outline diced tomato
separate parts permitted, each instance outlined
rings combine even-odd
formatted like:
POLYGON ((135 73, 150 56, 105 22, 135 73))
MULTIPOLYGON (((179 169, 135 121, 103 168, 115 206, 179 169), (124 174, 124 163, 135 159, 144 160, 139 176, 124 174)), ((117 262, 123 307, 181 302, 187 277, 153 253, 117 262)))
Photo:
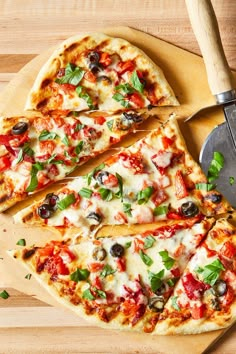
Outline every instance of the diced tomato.
POLYGON ((163 137, 162 138, 162 143, 164 148, 166 149, 170 147, 174 142, 174 139, 169 138, 165 136, 163 137))
POLYGON ((0 145, 9 146, 10 146, 10 141, 16 138, 16 136, 10 135, 0 135, 0 145))
POLYGON ((160 239, 164 239, 173 237, 176 233, 179 229, 180 230, 184 229, 184 225, 174 224, 176 225, 166 226, 162 226, 158 228, 153 231, 153 235, 159 237, 160 239))
POLYGON ((137 70, 136 69, 137 75, 139 78, 140 79, 144 78, 143 77, 143 73, 139 70, 137 70))
POLYGON ((178 278, 179 276, 180 278, 181 272, 180 274, 180 270, 177 266, 177 268, 171 269, 170 271, 174 277, 178 278))
POLYGON ((110 173, 109 172, 108 176, 107 176, 103 179, 103 183, 106 187, 110 187, 110 188, 118 186, 118 180, 116 176, 110 173))
POLYGON ((201 304, 200 306, 195 305, 192 307, 191 308, 191 312, 192 318, 197 320, 198 319, 202 318, 204 316, 204 312, 206 307, 205 304, 201 304))
POLYGON ((201 246, 205 248, 207 253, 208 258, 209 257, 212 257, 218 254, 217 253, 216 251, 209 248, 205 241, 204 240, 201 244, 201 246))
POLYGON ((90 71, 87 71, 84 75, 84 79, 92 83, 95 83, 97 79, 96 80, 96 76, 90 71))
POLYGON ((224 306, 228 306, 233 302, 235 297, 235 293, 233 289, 230 285, 227 285, 227 292, 223 300, 223 304, 224 306))
POLYGON ((42 132, 44 130, 51 131, 53 127, 52 121, 48 119, 42 118, 38 117, 40 118, 34 118, 33 123, 32 123, 35 128, 36 129, 40 132, 42 132))
POLYGON ((51 156, 56 146, 56 143, 52 140, 47 140, 43 141, 40 141, 39 144, 40 151, 45 154, 49 154, 51 156))
POLYGON ((59 175, 59 171, 57 166, 54 164, 50 166, 48 170, 48 174, 51 178, 52 180, 52 178, 57 176, 59 175))
POLYGON ((183 215, 179 214, 178 212, 172 211, 168 211, 167 215, 167 219, 174 220, 182 220, 184 219, 183 215))
POLYGON ((11 162, 10 158, 6 156, 2 156, 1 158, 0 156, 0 172, 2 172, 10 168, 11 166, 11 162))
POLYGON ((168 199, 168 197, 164 190, 163 189, 159 189, 155 192, 154 193, 152 197, 152 200, 156 207, 157 206, 158 206, 166 200, 168 199))
POLYGON ((188 194, 188 193, 184 180, 182 173, 180 170, 177 170, 175 177, 175 192, 177 199, 181 199, 187 196, 188 194))
POLYGON ((68 275, 69 273, 69 271, 67 267, 63 262, 62 258, 58 256, 53 256, 49 258, 48 258, 45 263, 44 268, 46 271, 54 276, 59 275, 68 275))
POLYGON ((38 255, 41 257, 49 257, 53 255, 54 250, 54 246, 53 244, 50 244, 46 245, 46 246, 42 248, 38 248, 37 251, 38 255))
POLYGON ((67 83, 63 84, 61 84, 60 87, 65 93, 69 95, 75 91, 76 87, 77 86, 67 83))
POLYGON ((229 258, 233 258, 235 256, 236 252, 236 248, 232 242, 228 241, 226 241, 221 248, 219 253, 225 257, 229 258))
POLYGON ((117 70, 120 75, 121 75, 128 71, 133 71, 135 69, 135 65, 133 61, 131 60, 130 60, 123 62, 119 62, 118 65, 118 70, 117 70))
POLYGON ((97 289, 102 290, 102 283, 100 278, 98 277, 100 276, 96 276, 94 280, 93 281, 93 287, 94 285, 97 289))
POLYGON ((67 263, 71 263, 72 261, 76 259, 76 255, 66 246, 62 248, 59 254, 60 256, 63 260, 63 262, 67 264, 67 263))
POLYGON ((104 265, 103 263, 93 262, 95 263, 90 263, 88 266, 89 270, 92 272, 97 272, 103 269, 104 265))
POLYGON ((109 66, 110 65, 112 61, 111 57, 108 53, 104 52, 102 52, 100 58, 99 62, 105 67, 109 66))
POLYGON ((102 132, 95 129, 91 127, 86 127, 83 129, 83 133, 84 137, 90 138, 91 140, 95 140, 100 138, 102 133, 102 132))
POLYGON ((157 154, 153 155, 151 158, 152 162, 158 170, 161 169, 160 171, 160 173, 163 174, 162 170, 163 171, 165 172, 168 167, 170 166, 172 159, 173 153, 169 151, 163 150, 159 150, 157 154))
POLYGON ((103 116, 96 116, 98 117, 94 117, 94 123, 96 124, 103 125, 106 120, 103 116))
POLYGON ((128 220, 125 214, 121 212, 118 212, 114 217, 115 220, 118 221, 119 224, 124 224, 128 222, 128 220))
POLYGON ((135 238, 134 241, 134 248, 135 252, 139 253, 139 251, 144 249, 144 241, 138 238, 135 238))
MULTIPOLYGON (((64 112, 66 112, 65 116, 66 115, 69 113, 66 111, 58 111, 58 116, 54 117, 54 121, 57 127, 61 127, 65 124, 65 120, 60 117, 62 116, 64 112)), ((54 113, 56 112, 55 110, 54 113)))
POLYGON ((206 289, 210 287, 210 286, 206 284, 195 279, 191 273, 187 273, 183 278, 182 281, 185 291, 187 295, 190 300, 196 300, 200 298, 200 297, 206 289))
POLYGON ((123 257, 119 258, 117 260, 117 268, 119 272, 122 272, 126 270, 126 259, 123 257))
POLYGON ((128 96, 129 101, 133 103, 134 104, 136 108, 143 108, 144 106, 144 101, 140 94, 136 92, 133 93, 129 95, 128 96))
POLYGON ((185 250, 186 246, 181 243, 177 248, 174 253, 174 257, 178 258, 179 257, 182 255, 185 250))
POLYGON ((121 152, 118 156, 121 161, 123 166, 130 169, 131 167, 134 171, 134 174, 140 174, 144 173, 144 166, 142 160, 142 156, 139 154, 134 154, 123 152, 121 152))

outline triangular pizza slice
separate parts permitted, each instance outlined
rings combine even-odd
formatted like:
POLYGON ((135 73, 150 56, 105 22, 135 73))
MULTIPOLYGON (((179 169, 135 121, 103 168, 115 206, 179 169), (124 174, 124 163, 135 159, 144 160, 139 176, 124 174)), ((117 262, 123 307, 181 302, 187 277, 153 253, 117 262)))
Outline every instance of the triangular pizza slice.
POLYGON ((57 192, 19 212, 15 216, 15 221, 31 224, 52 226, 65 228, 73 226, 80 228, 84 235, 94 232, 103 225, 128 224, 145 224, 162 220, 185 219, 202 214, 210 216, 226 212, 232 209, 219 192, 215 190, 214 184, 209 184, 199 165, 195 162, 189 154, 175 118, 171 117, 163 126, 153 131, 143 139, 114 155, 85 176, 78 177, 57 192))
POLYGON ((77 314, 92 321, 96 324, 110 328, 126 329, 148 332, 153 331, 166 302, 171 294, 189 259, 214 222, 213 219, 190 218, 189 220, 164 224, 153 230, 130 236, 103 237, 98 239, 86 239, 81 237, 76 244, 60 241, 52 241, 41 247, 33 246, 10 252, 13 257, 27 268, 27 272, 34 275, 37 280, 53 297, 57 301, 77 314))
POLYGON ((28 96, 25 108, 29 110, 38 110, 44 112, 61 110, 68 111, 99 110, 113 112, 130 109, 150 108, 154 106, 178 105, 178 102, 161 69, 142 51, 123 39, 110 37, 101 33, 85 34, 69 38, 58 47, 40 71, 28 96))
POLYGON ((34 193, 57 181, 62 179, 68 174, 87 161, 103 152, 119 141, 130 132, 135 130, 148 116, 147 114, 141 114, 131 111, 128 111, 114 115, 109 115, 103 112, 86 114, 86 113, 76 116, 72 115, 65 117, 60 115, 48 116, 43 117, 38 114, 29 118, 25 117, 1 117, 0 146, 0 211, 4 211, 15 203, 24 199, 30 194, 34 193))
POLYGON ((230 326, 236 319, 236 229, 225 219, 219 219, 213 229, 208 233, 207 237, 201 244, 187 266, 164 310, 154 331, 159 334, 192 334, 215 330, 230 326))

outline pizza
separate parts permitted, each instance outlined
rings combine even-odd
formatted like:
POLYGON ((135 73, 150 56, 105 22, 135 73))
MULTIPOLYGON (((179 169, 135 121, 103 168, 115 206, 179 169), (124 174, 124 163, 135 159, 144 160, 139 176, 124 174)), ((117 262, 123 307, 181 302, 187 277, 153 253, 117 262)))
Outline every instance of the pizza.
POLYGON ((126 135, 137 128, 148 116, 146 113, 141 114, 130 110, 125 112, 114 115, 109 115, 103 112, 95 113, 82 113, 76 117, 73 113, 66 117, 62 115, 46 116, 34 115, 29 118, 25 117, 17 117, 1 118, 0 151, 0 211, 4 211, 17 202, 55 182, 62 179, 85 162, 106 150, 114 144, 118 142, 126 135))
POLYGON ((152 332, 165 305, 190 258, 194 253, 196 248, 213 224, 213 219, 200 219, 196 217, 186 220, 165 224, 142 234, 128 236, 104 237, 97 239, 86 239, 81 237, 76 244, 72 244, 71 240, 63 241, 52 241, 40 247, 34 246, 29 247, 9 252, 19 263, 24 265, 27 269, 54 298, 66 307, 97 324, 110 328, 127 329, 145 332, 152 332))
POLYGON ((85 34, 69 38, 60 45, 41 69, 28 96, 25 108, 29 110, 36 110, 44 112, 52 112, 60 110, 66 112, 72 111, 99 110, 113 112, 130 109, 152 108, 154 106, 176 106, 178 102, 161 69, 142 51, 123 39, 110 37, 100 33, 85 34))
POLYGON ((188 264, 180 280, 177 284, 160 317, 154 332, 160 334, 191 334, 220 329, 228 326, 236 320, 236 229, 225 219, 220 219, 202 242, 194 255, 188 264))
POLYGON ((163 220, 184 220, 197 215, 204 215, 213 216, 233 210, 220 193, 215 190, 214 184, 209 184, 199 165, 194 161, 188 152, 174 115, 167 122, 133 145, 108 158, 104 163, 98 166, 85 176, 79 176, 56 192, 20 211, 14 217, 15 221, 32 225, 58 227, 66 229, 73 226, 79 228, 84 235, 91 235, 104 225, 129 224, 147 224, 163 220))

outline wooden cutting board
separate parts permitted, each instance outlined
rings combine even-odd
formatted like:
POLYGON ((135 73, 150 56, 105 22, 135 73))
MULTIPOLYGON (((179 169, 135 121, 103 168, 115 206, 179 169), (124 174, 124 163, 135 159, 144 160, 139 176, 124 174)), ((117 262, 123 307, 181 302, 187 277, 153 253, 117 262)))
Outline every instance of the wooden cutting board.
MULTIPOLYGON (((0 277, 5 285, 34 297, 33 304, 28 305, 23 299, 23 306, 13 306, 8 299, 10 305, 3 308, 5 316, 0 318, 0 327, 13 330, 18 327, 53 327, 62 338, 63 343, 67 340, 76 341, 76 345, 80 346, 81 352, 106 352, 123 353, 132 352, 155 353, 201 353, 225 331, 219 331, 197 335, 160 337, 143 334, 130 333, 105 330, 95 327, 91 327, 87 322, 64 310, 60 309, 58 304, 41 288, 33 278, 29 280, 25 279, 26 272, 17 265, 10 257, 6 255, 5 250, 17 247, 16 242, 21 238, 26 238, 27 245, 36 244, 43 244, 46 240, 61 236, 44 229, 13 225, 12 214, 24 207, 34 200, 39 198, 44 193, 39 193, 9 210, 0 216, 0 233, 1 257, 0 277), (43 300, 45 304, 35 299, 43 300), (53 307, 46 304, 55 305, 53 307)), ((182 106, 175 108, 170 107, 151 110, 151 114, 156 112, 161 120, 165 120, 172 111, 177 113, 181 130, 186 140, 187 145, 193 157, 197 160, 203 142, 214 126, 224 120, 222 111, 218 108, 208 111, 187 124, 183 122, 184 118, 203 107, 215 103, 208 87, 203 60, 197 56, 144 33, 125 27, 118 27, 101 31, 107 34, 126 39, 146 52, 163 70, 167 79, 174 90, 182 106)), ((24 67, 9 84, 0 96, 0 114, 9 116, 25 114, 23 109, 27 94, 39 70, 54 48, 35 58, 24 67)), ((159 123, 156 119, 150 118, 143 126, 144 131, 131 135, 123 141, 122 145, 127 146, 146 134, 148 130, 155 128, 159 123)), ((102 155, 102 156, 80 168, 80 174, 84 174, 99 163, 108 155, 114 153, 114 149, 102 155)), ((113 229, 114 232, 130 232, 131 230, 123 227, 113 229)), ((74 345, 72 342, 68 352, 73 352, 74 345)), ((49 190, 57 189, 61 184, 57 184, 49 190)), ((139 227, 134 227, 133 229, 138 231, 139 227)), ((109 232, 109 228, 105 228, 105 232, 109 232)))

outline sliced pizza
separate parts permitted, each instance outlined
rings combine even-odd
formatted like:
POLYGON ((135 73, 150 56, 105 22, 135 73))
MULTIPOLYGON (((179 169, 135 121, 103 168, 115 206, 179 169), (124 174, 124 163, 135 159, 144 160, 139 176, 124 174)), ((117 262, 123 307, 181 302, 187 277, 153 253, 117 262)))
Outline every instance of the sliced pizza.
POLYGON ((109 115, 106 113, 99 112, 99 114, 81 114, 78 116, 72 116, 65 117, 56 115, 44 117, 38 116, 32 116, 31 118, 21 117, 2 118, 1 123, 0 146, 0 211, 5 210, 28 195, 36 192, 54 182, 62 179, 80 165, 97 155, 108 149, 112 145, 120 141, 125 135, 134 130, 147 118, 147 113, 143 115, 130 111, 115 115, 109 115))
POLYGON ((209 184, 199 165, 194 161, 188 152, 175 118, 171 117, 165 124, 158 129, 154 130, 147 136, 130 147, 122 150, 117 154, 111 157, 85 176, 80 176, 55 193, 19 212, 15 216, 15 221, 32 224, 62 227, 74 226, 80 228, 85 236, 94 232, 103 225, 126 224, 146 224, 161 220, 184 219, 202 214, 210 216, 226 212, 232 209, 219 192, 215 190, 213 185, 209 184))
POLYGON ((59 46, 41 69, 29 94, 25 108, 29 110, 39 110, 44 112, 61 110, 66 111, 99 110, 114 112, 130 109, 137 109, 155 106, 178 105, 178 102, 172 90, 167 82, 161 69, 142 51, 125 40, 118 38, 113 38, 100 33, 85 34, 69 38, 59 46))
POLYGON ((192 334, 215 330, 227 327, 233 323, 236 319, 236 229, 225 219, 219 219, 213 229, 208 233, 207 237, 201 244, 187 266, 164 310, 160 317, 157 327, 155 328, 155 332, 159 334, 192 334))
POLYGON ((34 246, 15 251, 10 251, 11 255, 24 265, 27 269, 56 300, 79 315, 91 320, 97 324, 109 328, 128 329, 149 332, 153 331, 166 302, 173 291, 174 286, 181 275, 189 259, 214 222, 214 219, 206 219, 192 218, 186 221, 173 222, 142 234, 130 236, 105 237, 96 240, 81 238, 73 246, 70 242, 52 241, 41 247, 34 246))

